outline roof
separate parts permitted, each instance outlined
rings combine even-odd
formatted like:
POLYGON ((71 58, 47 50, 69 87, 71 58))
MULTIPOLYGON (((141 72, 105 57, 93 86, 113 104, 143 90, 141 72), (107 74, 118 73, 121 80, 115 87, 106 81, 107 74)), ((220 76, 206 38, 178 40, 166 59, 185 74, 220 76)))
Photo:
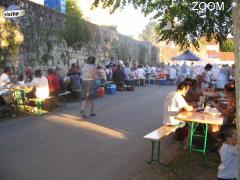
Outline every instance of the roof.
POLYGON ((190 61, 200 61, 201 59, 192 52, 189 50, 186 51, 182 54, 176 57, 173 57, 172 60, 183 61, 183 60, 190 61))
POLYGON ((207 51, 208 58, 216 59, 220 59, 222 61, 234 61, 235 59, 234 53, 232 52, 219 52, 212 50, 208 50, 210 51, 207 51))

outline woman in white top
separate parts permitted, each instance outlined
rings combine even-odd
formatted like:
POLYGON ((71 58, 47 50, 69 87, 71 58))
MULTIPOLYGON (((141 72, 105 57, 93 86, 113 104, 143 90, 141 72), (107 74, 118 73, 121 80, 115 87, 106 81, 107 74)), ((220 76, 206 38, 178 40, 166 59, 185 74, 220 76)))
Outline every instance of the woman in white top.
POLYGON ((206 89, 210 88, 211 84, 211 72, 212 66, 211 64, 207 64, 205 67, 203 72, 201 76, 202 85, 202 89, 206 89))
POLYGON ((88 104, 90 104, 90 116, 96 116, 95 109, 95 104, 94 99, 96 96, 96 86, 97 72, 95 64, 96 59, 94 56, 90 56, 87 60, 87 64, 82 68, 82 78, 83 82, 82 93, 82 97, 83 101, 80 108, 80 112, 83 118, 87 118, 86 117, 85 111, 88 104))

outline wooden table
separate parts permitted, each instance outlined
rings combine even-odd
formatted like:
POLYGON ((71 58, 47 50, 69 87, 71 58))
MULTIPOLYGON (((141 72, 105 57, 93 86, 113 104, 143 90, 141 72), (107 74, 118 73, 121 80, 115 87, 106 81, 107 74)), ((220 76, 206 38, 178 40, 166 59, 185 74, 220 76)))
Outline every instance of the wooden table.
POLYGON ((16 101, 18 107, 18 105, 23 105, 24 110, 26 110, 27 97, 27 93, 31 92, 33 88, 28 86, 15 85, 17 86, 12 86, 10 89, 11 92, 12 90, 14 97, 14 98, 17 102, 16 101), (20 99, 22 99, 22 103, 20 103, 20 99))
POLYGON ((187 122, 190 126, 190 140, 189 147, 190 152, 195 151, 200 152, 204 154, 204 157, 206 157, 206 149, 208 130, 208 126, 211 125, 222 125, 223 123, 223 116, 221 115, 213 115, 209 113, 199 112, 183 112, 179 114, 175 117, 178 120, 187 122), (204 138, 203 149, 192 148, 192 142, 194 137, 200 137, 204 138), (195 132, 199 124, 203 124, 204 126, 204 135, 200 135, 195 132))

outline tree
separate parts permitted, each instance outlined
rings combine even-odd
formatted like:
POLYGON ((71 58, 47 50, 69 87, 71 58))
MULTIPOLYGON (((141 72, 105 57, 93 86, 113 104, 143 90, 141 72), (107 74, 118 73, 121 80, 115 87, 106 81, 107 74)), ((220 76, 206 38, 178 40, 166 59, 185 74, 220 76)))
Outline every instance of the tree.
POLYGON ((0 66, 4 67, 6 64, 7 60, 7 56, 11 56, 11 59, 14 61, 12 62, 13 64, 16 59, 16 57, 18 50, 22 44, 24 40, 24 37, 21 31, 21 30, 20 26, 15 23, 13 22, 15 21, 7 20, 3 17, 3 12, 4 10, 1 6, 0 8, 0 62, 0 66))
POLYGON ((152 21, 148 23, 140 36, 142 39, 150 42, 153 44, 156 44, 157 42, 157 35, 156 30, 157 26, 157 22, 153 21, 152 21))
MULTIPOLYGON (((233 27, 234 37, 234 41, 235 49, 234 47, 235 53, 235 81, 238 83, 235 83, 236 87, 236 99, 237 115, 237 119, 236 124, 237 122, 238 136, 238 152, 240 155, 240 93, 239 95, 240 89, 240 82, 239 84, 240 78, 240 48, 239 50, 240 44, 240 21, 239 23, 240 15, 240 3, 238 0, 237 5, 237 6, 233 11, 233 27)), ((240 179, 240 167, 239 165, 238 176, 240 179)), ((240 156, 238 156, 238 162, 240 162, 240 156)))
POLYGON ((79 8, 77 5, 76 0, 67 0, 67 6, 66 13, 67 15, 65 24, 65 28, 64 30, 60 32, 60 34, 66 41, 68 46, 70 47, 77 48, 81 48, 83 44, 83 43, 87 43, 90 39, 90 34, 87 26, 85 21, 80 17, 82 17, 82 13, 81 13, 79 8))
POLYGON ((234 44, 233 40, 229 39, 228 39, 222 43, 221 51, 224 52, 234 52, 234 44))
POLYGON ((201 37, 206 36, 206 39, 209 41, 213 39, 217 40, 221 45, 226 39, 229 33, 232 33, 232 20, 231 11, 227 11, 231 8, 231 0, 226 0, 223 2, 224 8, 222 7, 222 3, 217 0, 204 0, 192 2, 192 0, 168 0, 170 1, 162 0, 153 1, 139 0, 94 0, 93 6, 98 7, 101 1, 103 8, 110 7, 112 12, 119 8, 122 8, 128 4, 133 4, 136 8, 140 7, 145 15, 152 15, 154 19, 158 21, 157 32, 160 41, 174 42, 182 48, 188 48, 191 44, 198 48, 200 47, 198 42, 201 37), (206 6, 206 10, 200 10, 205 8, 206 6))

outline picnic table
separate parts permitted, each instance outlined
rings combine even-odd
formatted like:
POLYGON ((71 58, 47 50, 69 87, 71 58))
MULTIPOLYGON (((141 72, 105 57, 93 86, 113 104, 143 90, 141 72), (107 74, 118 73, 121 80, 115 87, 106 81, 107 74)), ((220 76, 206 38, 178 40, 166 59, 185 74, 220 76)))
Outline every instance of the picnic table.
POLYGON ((200 152, 204 154, 204 157, 206 157, 206 149, 207 143, 208 129, 209 125, 222 125, 223 123, 223 117, 222 115, 218 113, 204 112, 182 112, 175 117, 178 120, 186 122, 190 125, 190 138, 189 147, 190 152, 195 151, 200 152), (193 139, 193 138, 197 137, 201 137, 204 139, 203 148, 201 149, 195 148, 194 149, 192 145, 193 139), (199 134, 196 133, 196 129, 201 123, 203 126, 203 135, 199 134))
POLYGON ((158 76, 159 79, 162 80, 167 80, 168 78, 169 75, 170 77, 170 74, 165 72, 160 72, 158 76))
POLYGON ((13 86, 12 86, 9 88, 11 92, 12 90, 13 94, 13 95, 15 99, 17 102, 16 101, 18 107, 18 105, 23 105, 23 109, 26 110, 27 97, 27 93, 31 92, 32 91, 32 87, 27 86, 15 85, 13 86))

